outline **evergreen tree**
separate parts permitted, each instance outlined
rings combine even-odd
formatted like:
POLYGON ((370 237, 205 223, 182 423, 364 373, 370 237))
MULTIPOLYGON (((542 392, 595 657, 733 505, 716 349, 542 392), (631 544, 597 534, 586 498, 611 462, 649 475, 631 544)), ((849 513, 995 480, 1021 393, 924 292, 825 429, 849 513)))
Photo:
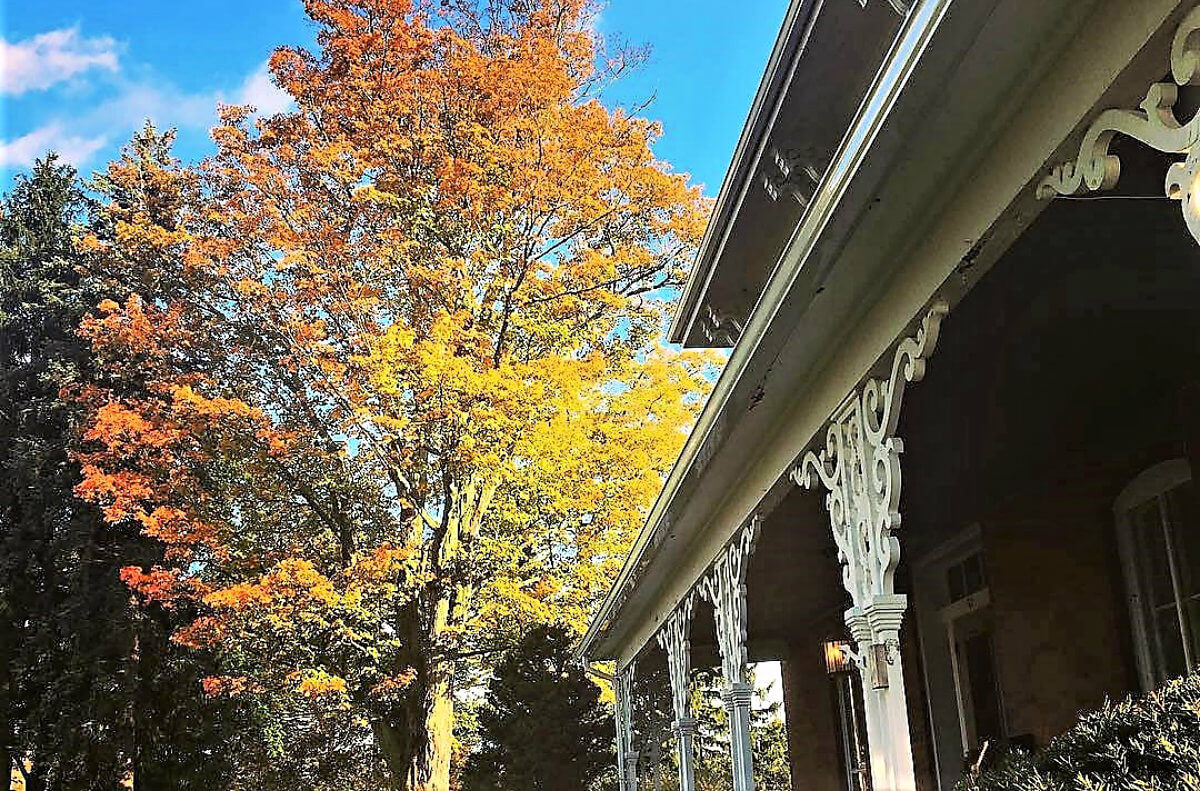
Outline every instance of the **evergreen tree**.
MULTIPOLYGON (((717 670, 704 669, 697 672, 693 683, 691 708, 698 722, 694 747, 696 758, 696 786, 701 791, 716 791, 727 787, 732 774, 728 714, 721 694, 724 684, 717 670)), ((753 665, 749 671, 749 682, 754 685, 754 704, 751 710, 751 740, 756 788, 766 791, 791 788, 786 728, 778 702, 768 702, 769 687, 758 684, 753 665)))
POLYGON ((18 768, 29 791, 116 788, 126 780, 136 789, 213 788, 229 771, 220 746, 233 724, 229 703, 205 700, 198 680, 210 672, 168 640, 179 614, 156 605, 132 605, 129 588, 119 579, 119 569, 130 563, 152 563, 162 552, 133 525, 107 526, 97 510, 72 496, 81 473, 70 452, 79 411, 69 394, 101 377, 77 331, 81 318, 106 294, 79 270, 74 238, 91 205, 72 170, 50 154, 18 181, 0 205, 0 766, 18 768))
POLYGON ((571 660, 571 635, 565 628, 552 626, 535 628, 497 665, 488 689, 486 702, 478 716, 481 747, 470 759, 464 778, 465 791, 572 791, 590 788, 613 761, 611 717, 599 700, 599 690, 571 660))

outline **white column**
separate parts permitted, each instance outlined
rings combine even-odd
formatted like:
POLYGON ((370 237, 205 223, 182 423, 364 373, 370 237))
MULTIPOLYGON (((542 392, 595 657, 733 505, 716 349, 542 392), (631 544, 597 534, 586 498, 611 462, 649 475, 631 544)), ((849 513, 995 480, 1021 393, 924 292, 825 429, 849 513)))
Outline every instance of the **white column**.
POLYGON ((899 630, 907 604, 905 596, 894 595, 873 603, 866 611, 854 607, 846 613, 846 621, 860 652, 859 670, 862 680, 872 788, 890 791, 915 791, 915 779, 902 660, 899 651, 899 630))
POLYGON ((679 791, 695 791, 693 745, 696 722, 691 713, 689 681, 690 677, 690 625, 695 602, 695 593, 689 593, 668 618, 657 636, 657 641, 667 655, 674 718, 673 728, 676 738, 679 778, 679 791))
POLYGON ((854 605, 846 614, 846 623, 857 646, 859 669, 862 677, 870 764, 874 791, 915 791, 915 779, 899 635, 907 605, 906 597, 894 592, 894 575, 900 559, 900 542, 894 531, 900 526, 901 458, 903 443, 896 433, 905 384, 922 380, 927 358, 933 353, 947 306, 939 302, 930 307, 916 333, 898 342, 888 379, 869 379, 838 408, 827 429, 825 449, 806 452, 790 477, 809 490, 820 486, 826 491, 825 504, 843 572, 843 583, 854 605))
POLYGON ((617 765, 620 791, 636 791, 637 785, 636 767, 638 756, 633 747, 632 718, 633 698, 633 682, 636 665, 632 662, 624 668, 619 668, 613 679, 617 746, 617 765))
POLYGON ((730 745, 733 777, 732 784, 733 791, 754 791, 753 766, 750 726, 750 703, 754 689, 748 682, 745 578, 747 565, 756 541, 760 524, 756 515, 720 554, 700 587, 701 595, 713 605, 718 645, 722 662, 722 673, 726 686, 724 696, 730 719, 730 745))
POLYGON ((752 743, 751 738, 750 708, 754 690, 751 684, 742 681, 731 683, 723 695, 729 717, 731 736, 731 754, 734 791, 754 791, 752 743))

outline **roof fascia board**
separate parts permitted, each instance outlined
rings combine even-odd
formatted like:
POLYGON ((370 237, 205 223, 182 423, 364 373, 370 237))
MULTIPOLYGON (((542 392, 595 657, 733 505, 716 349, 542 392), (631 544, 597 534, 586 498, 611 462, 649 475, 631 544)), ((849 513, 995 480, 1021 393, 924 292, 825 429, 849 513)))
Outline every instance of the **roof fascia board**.
POLYGON ((808 209, 785 248, 755 308, 716 385, 654 505, 614 585, 585 634, 576 653, 585 657, 600 635, 600 626, 609 619, 655 531, 663 520, 684 478, 691 474, 702 449, 720 421, 730 397, 778 313, 796 279, 881 130, 941 22, 954 0, 919 0, 911 10, 829 168, 808 209))
POLYGON ((825 0, 792 0, 774 48, 729 166, 696 260, 685 287, 668 333, 671 343, 684 343, 699 313, 729 235, 756 173, 803 53, 825 0), (803 29, 793 45, 793 36, 803 13, 803 29), (787 74, 779 77, 786 60, 787 74))

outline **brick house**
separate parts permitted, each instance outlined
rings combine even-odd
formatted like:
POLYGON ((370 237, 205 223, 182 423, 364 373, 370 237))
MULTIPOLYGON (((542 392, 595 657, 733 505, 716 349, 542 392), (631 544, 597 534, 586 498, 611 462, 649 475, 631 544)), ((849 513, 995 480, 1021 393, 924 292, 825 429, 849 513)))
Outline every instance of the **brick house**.
POLYGON ((747 663, 781 662, 793 788, 823 791, 949 789, 981 751, 1004 743, 1039 746, 1107 698, 1151 688, 1200 664, 1200 505, 1191 476, 1200 464, 1200 194, 1192 194, 1200 162, 1200 7, 1169 0, 792 0, 671 332, 677 343, 731 349, 727 364, 621 573, 583 640, 581 658, 614 662, 622 791, 646 788, 638 756, 666 753, 681 791, 693 790, 689 678, 700 665, 720 668, 729 715, 733 791, 753 789, 747 663), (661 695, 668 717, 646 716, 647 688, 661 695))

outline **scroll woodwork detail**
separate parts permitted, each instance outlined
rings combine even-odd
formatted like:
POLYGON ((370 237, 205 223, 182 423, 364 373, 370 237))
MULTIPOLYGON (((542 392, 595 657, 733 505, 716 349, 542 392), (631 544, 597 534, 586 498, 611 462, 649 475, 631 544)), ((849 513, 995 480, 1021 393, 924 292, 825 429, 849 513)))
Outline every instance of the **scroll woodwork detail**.
POLYGON ((690 719, 688 692, 690 673, 690 627, 695 605, 695 592, 688 594, 670 615, 656 637, 658 643, 667 655, 669 677, 672 691, 673 711, 677 725, 690 719))
MULTIPOLYGON (((949 308, 939 301, 928 310, 915 334, 902 340, 897 347, 888 379, 870 379, 837 409, 827 429, 824 449, 806 452, 791 473, 792 480, 808 490, 821 486, 827 491, 825 503, 842 570, 843 583, 857 611, 869 612, 876 603, 894 598, 894 576, 900 557, 899 541, 893 533, 900 525, 901 466, 902 441, 895 433, 906 384, 919 381, 924 377, 926 361, 936 346, 941 322, 949 308)), ((872 631, 873 642, 884 642, 885 637, 872 631)))
POLYGON ((755 547, 761 523, 760 517, 755 516, 720 553, 705 578, 700 583, 699 590, 702 597, 712 604, 724 679, 730 684, 745 683, 747 662, 746 647, 747 630, 745 576, 749 558, 755 547))
POLYGON ((1120 159, 1109 151, 1116 134, 1122 134, 1164 153, 1186 154, 1185 160, 1170 165, 1165 178, 1165 194, 1172 199, 1179 200, 1186 225, 1195 239, 1200 242, 1200 147, 1195 145, 1200 138, 1200 112, 1185 122, 1176 117, 1175 108, 1181 86, 1200 85, 1200 5, 1188 13, 1175 32, 1170 53, 1172 81, 1152 84, 1137 110, 1111 109, 1101 112, 1086 131, 1075 159, 1055 166, 1037 187, 1037 198, 1045 200, 1061 195, 1072 195, 1087 191, 1109 190, 1117 184, 1121 168, 1120 159))

